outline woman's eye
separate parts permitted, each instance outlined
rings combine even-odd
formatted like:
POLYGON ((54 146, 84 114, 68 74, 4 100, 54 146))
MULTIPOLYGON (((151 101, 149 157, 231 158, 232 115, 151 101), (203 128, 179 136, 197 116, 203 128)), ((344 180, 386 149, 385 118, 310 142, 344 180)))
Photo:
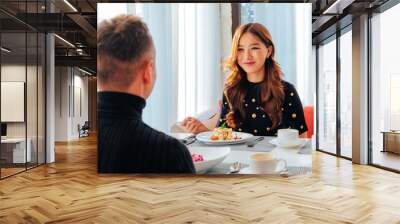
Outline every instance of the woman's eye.
POLYGON ((239 52, 243 51, 243 49, 238 49, 239 52))
POLYGON ((260 49, 261 48, 255 47, 251 49, 256 50, 260 49))

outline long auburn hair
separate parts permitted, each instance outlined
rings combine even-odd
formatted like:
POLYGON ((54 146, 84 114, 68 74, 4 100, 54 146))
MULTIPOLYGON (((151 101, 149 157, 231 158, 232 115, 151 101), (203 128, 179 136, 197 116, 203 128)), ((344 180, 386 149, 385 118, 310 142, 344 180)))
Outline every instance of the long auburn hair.
POLYGON ((275 49, 270 32, 262 25, 258 23, 249 23, 240 26, 236 30, 232 42, 231 54, 225 64, 225 67, 230 70, 224 89, 224 92, 231 109, 227 116, 232 118, 236 126, 245 119, 245 114, 244 101, 246 94, 246 88, 245 84, 247 80, 246 72, 239 66, 237 59, 239 42, 244 33, 248 32, 256 36, 264 43, 266 47, 272 46, 272 51, 270 55, 266 60, 264 65, 265 71, 264 79, 261 85, 261 106, 267 114, 271 117, 272 123, 272 129, 276 128, 280 123, 282 116, 281 106, 282 106, 284 99, 284 92, 282 80, 283 73, 279 65, 275 60, 275 49))

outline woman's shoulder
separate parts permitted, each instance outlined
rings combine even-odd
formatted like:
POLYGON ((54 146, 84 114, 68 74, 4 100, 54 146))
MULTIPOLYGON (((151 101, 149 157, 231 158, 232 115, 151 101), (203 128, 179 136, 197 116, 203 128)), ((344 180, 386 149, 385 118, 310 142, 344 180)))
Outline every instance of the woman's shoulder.
POLYGON ((289 82, 288 82, 284 80, 282 80, 283 88, 284 86, 284 91, 287 92, 295 90, 295 89, 294 85, 289 82))

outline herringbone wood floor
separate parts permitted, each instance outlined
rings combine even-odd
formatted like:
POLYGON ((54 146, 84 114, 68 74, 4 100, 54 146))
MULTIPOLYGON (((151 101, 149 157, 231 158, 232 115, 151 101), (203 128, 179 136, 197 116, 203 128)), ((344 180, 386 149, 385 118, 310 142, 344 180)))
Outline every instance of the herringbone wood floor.
POLYGON ((40 167, 7 179, 0 181, 0 223, 173 223, 374 223, 400 223, 400 175, 367 166, 352 165, 350 161, 340 159, 318 152, 313 155, 313 174, 309 176, 300 176, 287 178, 277 177, 237 176, 194 176, 188 177, 166 176, 100 175, 96 173, 96 139, 91 137, 66 144, 56 144, 56 163, 40 167))

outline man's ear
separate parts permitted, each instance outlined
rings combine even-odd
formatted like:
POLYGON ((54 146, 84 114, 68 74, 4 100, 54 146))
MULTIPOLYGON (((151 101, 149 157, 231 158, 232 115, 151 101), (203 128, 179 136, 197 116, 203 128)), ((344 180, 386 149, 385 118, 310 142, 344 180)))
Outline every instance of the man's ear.
POLYGON ((143 79, 144 83, 149 83, 153 81, 152 78, 153 80, 153 74, 154 60, 152 59, 149 60, 144 63, 143 70, 144 68, 143 79))

